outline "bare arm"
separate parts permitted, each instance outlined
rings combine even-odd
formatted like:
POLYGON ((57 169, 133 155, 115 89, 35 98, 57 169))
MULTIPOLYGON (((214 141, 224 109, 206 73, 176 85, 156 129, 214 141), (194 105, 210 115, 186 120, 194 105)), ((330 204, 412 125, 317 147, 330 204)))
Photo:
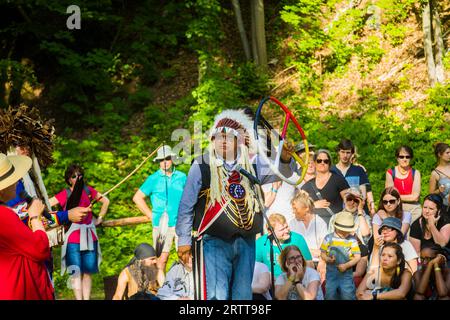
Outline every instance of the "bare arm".
POLYGON ((355 277, 359 277, 364 275, 366 273, 366 269, 368 264, 368 258, 366 255, 365 257, 361 257, 361 258, 357 264, 356 266, 356 270, 353 272, 353 276, 355 277))
POLYGON ((366 274, 360 283, 356 291, 356 296, 359 301, 363 296, 364 294, 368 289, 367 286, 368 277, 370 276, 370 273, 366 273, 366 274))
POLYGON ((123 298, 124 293, 128 283, 128 280, 125 269, 120 274, 118 280, 118 282, 116 290, 112 300, 122 300, 123 298))
POLYGON ((362 209, 358 211, 359 217, 358 216, 359 221, 359 226, 361 234, 363 237, 367 237, 370 236, 371 232, 370 227, 366 219, 363 209, 362 209))
POLYGON ((385 188, 391 187, 394 186, 394 182, 391 174, 387 172, 386 171, 385 182, 385 188))
POLYGON ((281 285, 275 285, 275 295, 278 301, 279 300, 286 300, 290 287, 291 289, 292 283, 292 282, 288 280, 287 280, 285 284, 281 285))
POLYGON ((445 247, 449 241, 450 237, 450 224, 444 225, 439 231, 437 228, 435 224, 433 223, 434 224, 429 224, 429 228, 433 238, 434 242, 438 244, 442 247, 445 247))
POLYGON ((147 216, 151 221, 152 218, 152 212, 150 208, 148 206, 145 200, 146 196, 139 188, 133 197, 133 201, 137 206, 141 213, 142 213, 147 216))
POLYGON ((297 291, 301 300, 315 300, 317 295, 318 290, 320 285, 320 281, 311 281, 306 288, 300 283, 297 283, 296 288, 297 291))
POLYGON ((439 177, 434 170, 433 170, 430 176, 429 185, 429 193, 434 194, 439 194, 440 192, 438 183, 439 179, 439 177))
POLYGON ((107 197, 103 196, 99 193, 97 193, 96 200, 99 200, 102 204, 101 211, 100 209, 99 217, 103 218, 106 214, 110 203, 109 199, 107 197))
POLYGON ((266 272, 261 274, 260 274, 253 285, 252 286, 252 290, 253 292, 258 294, 262 294, 270 290, 271 282, 270 273, 266 272))

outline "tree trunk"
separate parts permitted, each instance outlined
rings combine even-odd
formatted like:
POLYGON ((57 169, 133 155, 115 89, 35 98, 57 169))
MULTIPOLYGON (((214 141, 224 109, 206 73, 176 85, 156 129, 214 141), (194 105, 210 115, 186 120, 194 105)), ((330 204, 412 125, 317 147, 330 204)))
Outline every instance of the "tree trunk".
POLYGON ((234 11, 236 18, 236 20, 240 35, 244 51, 246 58, 247 61, 251 60, 251 56, 248 39, 247 36, 244 26, 243 22, 242 17, 239 0, 232 0, 234 11))
POLYGON ((435 51, 435 57, 436 79, 437 83, 444 83, 445 77, 443 61, 444 43, 441 28, 441 22, 439 17, 439 13, 436 6, 431 5, 433 23, 434 29, 435 51))
POLYGON ((256 40, 256 44, 258 55, 258 65, 265 69, 267 68, 267 56, 265 34, 264 8, 264 0, 252 0, 251 3, 253 8, 255 25, 254 29, 255 33, 254 35, 256 40))
POLYGON ((259 59, 257 42, 256 35, 256 12, 254 2, 257 0, 251 0, 250 2, 251 22, 251 32, 252 50, 254 62, 259 65, 259 59))
POLYGON ((429 0, 426 4, 424 4, 422 17, 423 25, 423 33, 424 49, 427 66, 430 86, 434 86, 436 82, 436 68, 434 58, 433 49, 432 42, 433 44, 432 37, 432 33, 433 35, 432 29, 431 8, 429 0))

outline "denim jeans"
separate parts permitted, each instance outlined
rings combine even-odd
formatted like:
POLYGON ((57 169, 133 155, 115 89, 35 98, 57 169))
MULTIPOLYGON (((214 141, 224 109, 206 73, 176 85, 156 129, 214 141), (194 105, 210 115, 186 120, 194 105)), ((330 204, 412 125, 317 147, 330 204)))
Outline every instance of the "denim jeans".
POLYGON ((335 265, 331 266, 327 266, 326 271, 326 291, 325 300, 356 300, 355 290, 356 291, 355 285, 353 279, 353 270, 351 269, 347 270, 343 273, 339 271, 335 265))
POLYGON ((252 300, 252 281, 255 262, 255 240, 254 236, 249 238, 235 237, 229 240, 225 240, 220 238, 208 235, 203 235, 203 251, 205 263, 207 300, 252 300))

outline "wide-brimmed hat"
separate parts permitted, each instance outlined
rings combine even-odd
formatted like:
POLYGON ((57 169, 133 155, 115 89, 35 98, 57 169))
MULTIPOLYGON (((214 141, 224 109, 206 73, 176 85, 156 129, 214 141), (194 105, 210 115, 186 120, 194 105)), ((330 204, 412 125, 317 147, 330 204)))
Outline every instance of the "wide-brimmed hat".
MULTIPOLYGON (((304 142, 301 142, 296 145, 295 144, 294 151, 294 152, 299 153, 299 152, 303 152, 305 150, 305 146, 304 142)), ((309 151, 314 151, 315 145, 311 144, 308 142, 309 151)))
POLYGON ((378 230, 378 233, 381 234, 382 228, 385 227, 389 227, 394 229, 401 233, 403 236, 403 233, 401 229, 402 225, 402 221, 399 219, 395 217, 388 217, 384 219, 378 230))
POLYGON ((352 196, 357 197, 355 198, 363 199, 363 196, 359 188, 358 188, 353 187, 349 188, 345 194, 345 199, 347 199, 347 197, 352 196))
POLYGON ((7 156, 0 152, 0 190, 6 189, 8 187, 12 185, 24 176, 28 171, 31 168, 32 162, 31 158, 24 156, 7 156))
POLYGON ((334 223, 334 228, 346 232, 353 232, 357 229, 356 228, 354 220, 354 215, 351 213, 347 211, 342 211, 338 213, 337 212, 336 217, 334 223))
POLYGON ((157 156, 155 157, 153 161, 156 162, 160 160, 162 160, 170 156, 172 158, 177 156, 172 150, 170 146, 166 145, 165 145, 161 147, 160 147, 157 152, 157 156))

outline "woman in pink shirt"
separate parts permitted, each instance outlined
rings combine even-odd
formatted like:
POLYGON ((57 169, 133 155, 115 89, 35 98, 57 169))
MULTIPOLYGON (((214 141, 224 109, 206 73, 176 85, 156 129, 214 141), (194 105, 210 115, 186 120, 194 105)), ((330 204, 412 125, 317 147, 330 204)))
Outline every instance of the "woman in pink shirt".
POLYGON ((81 167, 73 164, 66 169, 65 176, 65 180, 69 187, 63 190, 50 199, 51 206, 58 204, 67 211, 73 207, 89 207, 94 199, 99 200, 102 204, 98 219, 93 218, 91 210, 82 221, 76 223, 72 223, 68 231, 66 232, 64 244, 61 251, 61 274, 63 275, 67 269, 71 276, 71 281, 75 296, 77 300, 89 300, 92 284, 92 279, 91 275, 99 272, 98 267, 101 261, 101 252, 95 227, 101 223, 107 211, 109 204, 109 200, 104 197, 93 188, 85 184, 83 180, 84 171, 81 167))

